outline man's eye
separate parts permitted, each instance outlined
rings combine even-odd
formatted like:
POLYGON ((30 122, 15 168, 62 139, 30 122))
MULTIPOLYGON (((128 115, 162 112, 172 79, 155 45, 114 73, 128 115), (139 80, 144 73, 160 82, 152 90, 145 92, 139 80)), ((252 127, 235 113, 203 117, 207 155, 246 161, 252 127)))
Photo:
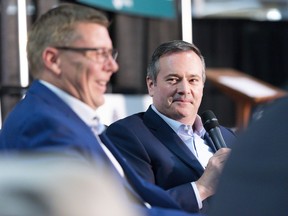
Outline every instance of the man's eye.
POLYGON ((199 82, 201 80, 198 78, 193 78, 189 80, 191 81, 189 82, 194 83, 199 82))
POLYGON ((175 83, 179 80, 176 78, 168 78, 167 81, 171 83, 175 83))

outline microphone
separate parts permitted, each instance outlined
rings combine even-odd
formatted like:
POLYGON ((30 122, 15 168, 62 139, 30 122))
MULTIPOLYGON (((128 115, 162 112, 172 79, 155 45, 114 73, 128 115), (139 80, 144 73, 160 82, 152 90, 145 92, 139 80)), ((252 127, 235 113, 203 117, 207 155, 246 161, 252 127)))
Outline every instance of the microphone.
POLYGON ((216 150, 219 150, 220 148, 227 147, 220 130, 218 121, 216 117, 212 111, 210 110, 206 110, 208 111, 205 111, 200 115, 205 129, 207 131, 211 138, 214 143, 216 150))

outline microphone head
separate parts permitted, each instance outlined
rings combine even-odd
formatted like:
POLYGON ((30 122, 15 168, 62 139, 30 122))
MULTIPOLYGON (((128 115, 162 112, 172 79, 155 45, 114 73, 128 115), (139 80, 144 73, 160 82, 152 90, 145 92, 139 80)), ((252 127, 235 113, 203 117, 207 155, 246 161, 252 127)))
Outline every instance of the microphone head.
POLYGON ((209 131, 211 129, 219 126, 218 120, 217 119, 213 112, 210 110, 206 110, 208 111, 204 111, 200 116, 202 120, 203 125, 206 131, 209 131))

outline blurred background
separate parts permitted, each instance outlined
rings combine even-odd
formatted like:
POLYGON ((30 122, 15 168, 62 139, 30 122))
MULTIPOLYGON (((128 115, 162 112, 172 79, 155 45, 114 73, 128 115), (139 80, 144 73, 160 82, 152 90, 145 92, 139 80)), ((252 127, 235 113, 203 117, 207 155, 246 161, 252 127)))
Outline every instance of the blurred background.
MULTIPOLYGON (((154 49, 162 42, 175 39, 183 39, 184 35, 183 29, 187 28, 191 36, 187 37, 199 47, 206 61, 207 68, 230 68, 235 69, 281 89, 286 90, 288 82, 288 63, 286 59, 288 47, 288 0, 154 0, 82 0, 76 1, 48 0, 1 0, 0 6, 1 20, 1 35, 0 54, 1 58, 0 79, 1 123, 17 102, 21 99, 32 80, 29 74, 25 54, 27 31, 33 22, 44 12, 60 3, 69 2, 88 5, 105 11, 112 21, 110 32, 114 45, 119 51, 118 62, 120 66, 119 72, 114 75, 109 86, 108 95, 119 95, 145 99, 145 103, 141 109, 147 109, 147 92, 145 80, 147 63, 154 49), (182 5, 186 2, 191 4, 189 17, 183 17, 184 10, 182 5)), ((222 125, 229 127, 235 127, 235 101, 226 95, 207 80, 200 112, 209 109, 213 110, 222 125)), ((115 105, 112 100, 107 99, 106 107, 115 105)), ((127 115, 134 111, 132 108, 127 115)), ((114 118, 123 117, 118 115, 114 118)))

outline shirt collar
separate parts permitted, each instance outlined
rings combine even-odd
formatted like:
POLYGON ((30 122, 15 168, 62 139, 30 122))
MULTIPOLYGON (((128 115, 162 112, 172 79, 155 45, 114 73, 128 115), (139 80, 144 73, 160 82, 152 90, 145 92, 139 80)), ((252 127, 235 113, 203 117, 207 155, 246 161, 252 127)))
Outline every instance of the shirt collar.
POLYGON ((97 117, 96 110, 93 109, 89 106, 78 99, 72 96, 54 85, 43 80, 39 81, 54 93, 66 103, 88 126, 95 125, 95 121, 101 127, 99 127, 101 131, 99 131, 99 134, 103 132, 104 125, 103 124, 99 122, 99 118, 97 117))
MULTIPOLYGON (((153 104, 152 103, 151 107, 170 127, 177 133, 179 130, 182 124, 182 123, 168 117, 159 112, 153 104)), ((194 124, 192 125, 193 131, 194 134, 195 132, 198 136, 203 137, 206 132, 203 126, 203 124, 200 116, 198 115, 197 114, 194 124)))

